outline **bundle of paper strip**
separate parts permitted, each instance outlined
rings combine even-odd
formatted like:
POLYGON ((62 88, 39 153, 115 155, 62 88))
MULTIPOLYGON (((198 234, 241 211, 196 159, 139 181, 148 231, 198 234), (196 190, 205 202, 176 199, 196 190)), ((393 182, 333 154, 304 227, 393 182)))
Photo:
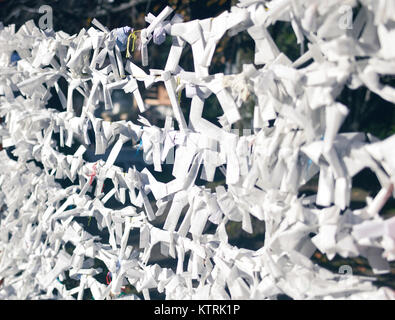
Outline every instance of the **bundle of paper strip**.
POLYGON ((317 250, 332 260, 334 256, 367 258, 375 274, 390 273, 389 262, 395 260, 395 218, 383 220, 379 212, 390 197, 394 197, 395 169, 395 135, 383 141, 362 133, 338 133, 349 109, 335 100, 345 86, 353 89, 364 86, 388 101, 395 103, 395 90, 379 81, 380 75, 395 75, 395 6, 392 0, 331 1, 309 0, 244 0, 215 18, 185 22, 167 6, 158 16, 148 15, 146 28, 137 32, 130 27, 110 31, 95 19, 91 28, 71 36, 64 32, 42 31, 29 20, 17 32, 14 25, 2 27, 0 33, 0 115, 3 119, 0 130, 4 150, 0 152, 0 279, 0 299, 82 299, 87 289, 95 299, 117 298, 123 285, 131 285, 147 299, 154 290, 165 295, 166 299, 277 299, 281 293, 296 299, 389 299, 395 296, 390 288, 374 286, 373 278, 331 272, 312 262, 311 257, 317 250), (141 113, 147 109, 139 90, 163 81, 171 102, 174 117, 168 117, 162 129, 141 116, 138 124, 128 121, 106 122, 94 115, 101 101, 107 110, 112 109, 112 91, 121 89, 127 94, 133 93, 141 113), (255 64, 246 64, 238 75, 208 74, 217 43, 226 34, 233 36, 246 30, 255 42, 255 64), (167 183, 157 181, 148 167, 140 172, 133 167, 125 171, 114 163, 124 143, 140 144, 145 160, 159 173, 168 155, 174 149, 173 180, 167 183), (375 173, 382 187, 381 191, 360 210, 350 210, 351 179, 365 167, 375 173), (244 231, 253 233, 251 215, 265 222, 264 246, 255 251, 229 245, 226 224, 230 221, 240 222, 244 231), (279 51, 267 28, 278 21, 290 22, 300 44, 308 43, 308 50, 293 62, 279 51), (174 40, 164 70, 150 69, 148 74, 130 56, 131 47, 141 51, 142 66, 149 66, 148 47, 151 40, 160 45, 167 36, 174 40), (252 95, 256 97, 252 135, 240 136, 232 131, 232 124, 240 120, 245 100, 252 95), (202 117, 205 100, 214 93, 224 112, 217 126, 202 117), (149 262, 153 247, 159 242, 162 254, 174 260, 174 267, 166 268, 149 262), (298 198, 298 189, 319 173, 318 193, 312 196, 298 198), (213 182, 216 170, 221 170, 226 177, 225 185, 216 187, 215 192, 196 183, 197 178, 213 182), (188 72, 179 66, 181 54, 187 45, 192 47, 194 72, 188 72), (89 163, 82 155, 91 144, 98 156, 111 149, 107 159, 89 163), (187 122, 177 95, 184 89, 191 102, 187 122), (347 27, 347 17, 339 5, 359 8, 351 29, 347 27), (89 233, 81 216, 109 234, 106 239, 89 233), (82 112, 78 115, 73 104, 74 90, 83 96, 82 112), (58 97, 65 111, 60 112, 49 105, 52 90, 58 97), (73 156, 59 152, 74 143, 82 143, 73 156), (124 207, 116 210, 105 205, 112 196, 124 207), (139 246, 130 246, 129 236, 139 234, 139 246), (153 224, 162 214, 167 214, 163 227, 153 224), (102 186, 107 178, 114 185, 106 194, 102 186), (59 82, 63 77, 68 83, 67 93, 63 93, 59 82), (71 186, 62 189, 61 180, 70 180, 71 186), (65 243, 71 243, 75 248, 70 256, 65 243), (215 225, 215 232, 206 233, 207 225, 215 225), (107 283, 98 276, 107 272, 107 283), (96 266, 99 259, 108 270, 96 266), (65 285, 66 277, 75 280, 65 285), (130 58, 123 57, 126 48, 130 58))

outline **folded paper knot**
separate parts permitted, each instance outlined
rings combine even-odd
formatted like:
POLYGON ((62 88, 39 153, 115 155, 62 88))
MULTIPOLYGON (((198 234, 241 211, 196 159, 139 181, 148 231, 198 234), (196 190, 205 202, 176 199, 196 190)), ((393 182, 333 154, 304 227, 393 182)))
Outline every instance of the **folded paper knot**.
POLYGON ((383 141, 363 133, 338 133, 349 110, 335 99, 345 85, 356 87, 362 84, 392 101, 395 96, 391 88, 380 85, 380 75, 392 69, 386 60, 393 57, 390 38, 395 27, 386 21, 395 14, 389 5, 379 5, 373 11, 362 4, 350 32, 335 27, 333 21, 337 20, 335 1, 310 0, 305 6, 296 1, 272 0, 265 8, 263 1, 239 0, 239 5, 214 18, 185 22, 177 15, 167 20, 173 9, 167 7, 157 16, 146 16, 147 28, 136 30, 127 26, 110 31, 96 20, 91 21, 97 28, 69 38, 63 33, 42 33, 28 22, 16 34, 13 27, 0 26, 0 37, 6 44, 0 47, 0 115, 4 123, 0 127, 0 140, 6 150, 0 153, 0 216, 0 270, 8 279, 0 279, 0 299, 59 298, 83 298, 89 288, 93 299, 133 298, 127 281, 148 300, 151 288, 165 294, 166 299, 274 299, 284 292, 293 299, 362 298, 395 298, 393 294, 379 290, 368 281, 355 277, 347 284, 310 261, 320 251, 331 260, 337 253, 345 258, 360 255, 367 258, 375 274, 391 272, 388 262, 395 260, 395 218, 384 219, 380 213, 394 193, 394 135, 383 141), (139 88, 139 81, 147 88, 162 81, 173 113, 167 113, 163 129, 139 115, 140 126, 131 121, 105 121, 95 115, 103 101, 105 110, 113 110, 112 91, 119 90, 133 94, 141 114, 147 109, 139 88), (239 64, 226 63, 224 73, 209 74, 210 65, 221 37, 248 31, 255 43, 255 64, 243 64, 242 71, 233 74, 239 64), (309 50, 294 62, 279 51, 267 28, 278 20, 290 21, 302 50, 306 39, 309 50), (373 170, 383 187, 374 198, 368 198, 366 207, 354 211, 350 206, 353 177, 366 167, 373 170), (148 43, 162 44, 168 35, 172 43, 164 70, 149 69, 149 74, 129 60, 123 65, 121 50, 130 58, 138 40, 142 66, 149 66, 148 43), (240 223, 243 231, 265 237, 265 243, 257 242, 259 250, 239 248, 227 239, 235 231, 229 221, 240 223), (209 95, 215 95, 224 113, 217 120, 205 118, 209 95), (160 243, 160 253, 172 259, 171 269, 147 262, 157 255, 152 248, 160 243), (194 71, 185 71, 180 63, 186 43, 192 48, 194 71), (317 193, 311 196, 298 195, 319 172, 317 193), (48 106, 53 84, 65 112, 60 112, 48 106), (63 154, 56 144, 58 133, 60 146, 72 147, 75 139, 84 142, 73 155, 63 154), (76 90, 84 96, 81 115, 73 107, 73 95, 76 90), (188 118, 180 106, 183 89, 186 98, 192 98, 188 118), (145 167, 141 172, 124 152, 131 149, 135 160, 145 160, 145 167), (162 171, 173 178, 168 182, 160 182, 150 171, 162 171), (56 79, 63 76, 69 83, 66 97, 56 79), (65 189, 53 179, 71 179, 73 185, 65 189), (217 225, 215 232, 208 232, 207 222, 217 225), (252 215, 264 222, 263 226, 250 219, 252 215), (96 191, 88 193, 96 176, 96 191), (357 56, 370 58, 356 64, 357 56), (109 268, 99 268, 96 258, 109 268), (18 160, 10 159, 9 147, 18 160), (164 224, 154 219, 165 216, 164 224), (102 284, 94 275, 106 278, 102 284), (96 156, 82 157, 85 151, 96 156), (305 39, 306 31, 315 33, 305 39), (70 255, 69 242, 75 247, 70 255))
POLYGON ((163 26, 159 26, 154 29, 153 38, 153 40, 154 44, 159 45, 161 45, 166 39, 166 31, 164 27, 163 26))
POLYGON ((125 26, 126 27, 118 28, 115 31, 116 39, 116 43, 121 51, 125 51, 127 47, 128 36, 131 32, 133 30, 131 27, 125 26))

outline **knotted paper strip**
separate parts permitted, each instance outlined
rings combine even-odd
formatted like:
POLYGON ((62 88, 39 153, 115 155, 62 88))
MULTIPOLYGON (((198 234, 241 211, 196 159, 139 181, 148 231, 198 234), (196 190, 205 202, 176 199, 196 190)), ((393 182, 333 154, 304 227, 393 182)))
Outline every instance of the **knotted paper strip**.
POLYGON ((296 299, 390 299, 395 297, 391 289, 373 285, 374 277, 347 276, 326 270, 312 262, 311 257, 317 249, 331 260, 334 256, 367 258, 375 274, 390 273, 389 262, 395 260, 395 218, 383 219, 379 214, 388 199, 394 196, 395 172, 395 135, 382 141, 356 132, 338 133, 349 112, 347 106, 335 101, 344 86, 354 88, 364 86, 388 101, 395 103, 395 89, 380 82, 380 75, 393 75, 395 63, 395 9, 390 0, 363 0, 352 29, 342 27, 345 17, 338 10, 340 5, 357 6, 357 1, 241 0, 237 5, 215 18, 185 22, 168 7, 157 16, 150 14, 146 17, 147 27, 138 33, 143 66, 149 66, 148 45, 161 45, 166 37, 173 38, 165 69, 146 72, 135 61, 122 59, 132 27, 109 30, 95 19, 91 28, 72 36, 62 32, 42 32, 29 20, 17 32, 13 25, 0 28, 0 134, 4 150, 0 151, 0 280, 0 299, 82 299, 87 288, 95 299, 117 298, 125 284, 130 284, 148 300, 153 291, 163 293, 167 299, 276 299, 281 293, 296 299), (135 96, 140 113, 147 109, 139 90, 162 81, 170 98, 173 117, 167 119, 163 128, 152 125, 141 114, 139 123, 124 121, 106 122, 94 115, 101 102, 107 111, 113 108, 111 92, 116 89, 135 96), (254 64, 245 64, 240 74, 210 74, 209 69, 216 45, 225 34, 233 36, 245 30, 255 42, 254 64), (350 210, 351 178, 365 168, 372 169, 383 189, 360 210, 350 210), (243 230, 252 234, 254 227, 252 216, 265 222, 264 244, 257 252, 229 244, 226 226, 229 221, 240 222, 243 230), (290 22, 299 43, 307 43, 308 49, 294 62, 279 50, 268 29, 277 21, 290 22), (126 169, 114 164, 126 144, 133 144, 151 166, 139 171, 134 167, 126 169), (240 136, 231 130, 233 124, 242 119, 244 103, 250 95, 256 97, 252 133, 240 136), (224 112, 217 126, 202 117, 206 98, 215 94, 224 112), (171 181, 166 183, 155 180, 154 172, 160 172, 171 150, 175 150, 171 181), (149 262, 153 249, 158 243, 162 254, 174 261, 174 267, 166 268, 149 262), (317 174, 319 178, 318 193, 308 197, 298 197, 298 189, 317 174), (192 47, 194 72, 187 72, 178 65, 186 44, 192 47), (225 184, 212 189, 196 184, 197 178, 212 182, 217 170, 226 176, 225 184), (183 113, 178 96, 183 89, 192 104, 187 107, 188 117, 183 113), (84 154, 91 145, 97 156, 108 155, 94 163, 85 160, 84 154), (82 111, 77 113, 72 98, 77 91, 83 98, 82 111), (49 102, 54 93, 58 96, 64 111, 55 110, 49 102), (87 231, 89 224, 108 235, 102 238, 87 231), (73 156, 61 152, 74 144, 81 144, 73 156), (107 203, 112 197, 120 203, 120 209, 110 208, 107 203), (67 91, 63 92, 59 82, 63 78, 68 83, 67 91), (131 246, 128 239, 138 235, 138 245, 131 246), (166 215, 163 226, 155 223, 162 214, 166 215), (103 190, 107 180, 112 182, 112 190, 103 190), (67 250, 68 242, 75 247, 71 256, 67 250), (73 286, 64 284, 67 277, 73 279, 73 286), (214 226, 215 231, 207 234, 207 225, 214 226), (107 281, 100 280, 99 274, 107 274, 107 281), (67 181, 68 186, 62 187, 59 181, 67 181), (81 222, 82 218, 89 219, 88 225, 81 222))

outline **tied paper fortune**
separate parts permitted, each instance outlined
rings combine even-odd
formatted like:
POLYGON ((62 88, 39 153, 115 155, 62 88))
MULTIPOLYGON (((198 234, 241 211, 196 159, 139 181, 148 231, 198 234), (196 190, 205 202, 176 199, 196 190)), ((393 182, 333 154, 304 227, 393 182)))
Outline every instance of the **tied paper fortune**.
POLYGON ((338 133, 350 110, 335 99, 343 88, 364 86, 385 100, 395 104, 395 89, 378 81, 381 74, 393 75, 395 63, 395 9, 390 0, 363 0, 352 30, 336 26, 343 17, 337 8, 344 3, 356 8, 357 1, 298 1, 284 0, 262 1, 241 0, 229 10, 211 19, 185 21, 168 6, 157 16, 150 14, 146 17, 147 27, 139 32, 142 66, 132 59, 123 59, 129 27, 110 30, 94 19, 90 28, 73 36, 61 31, 44 33, 29 20, 17 32, 14 25, 0 27, 0 137, 4 149, 0 153, 0 299, 82 299, 88 289, 94 299, 139 299, 134 293, 121 297, 123 285, 131 285, 148 300, 154 291, 170 299, 275 299, 284 294, 294 299, 395 299, 394 290, 374 284, 375 277, 339 274, 320 267, 310 259, 317 250, 330 260, 336 257, 366 257, 375 275, 390 273, 389 261, 395 261, 395 218, 384 219, 379 213, 388 200, 394 196, 395 172, 395 135, 382 140, 356 132, 338 133), (209 69, 217 44, 226 33, 233 37, 244 30, 255 42, 254 64, 245 64, 239 74, 210 74, 209 69), (170 99, 172 112, 163 128, 152 125, 143 115, 146 108, 140 90, 151 86, 155 82, 163 82, 170 99), (106 122, 94 115, 101 102, 107 111, 114 108, 111 93, 117 89, 134 96, 141 114, 138 124, 128 121, 106 122), (350 210, 351 179, 366 167, 373 171, 382 190, 359 210, 350 210), (245 232, 254 233, 253 217, 265 223, 264 246, 255 251, 229 244, 226 223, 238 221, 245 232), (307 50, 293 62, 278 48, 269 31, 278 20, 290 23, 299 44, 307 43, 307 50), (122 168, 115 164, 123 146, 133 143, 153 169, 122 168), (164 70, 141 68, 149 65, 148 45, 162 45, 167 36, 173 39, 164 70), (239 136, 230 129, 242 117, 243 103, 253 94, 256 98, 251 135, 239 136), (217 126, 202 117, 205 101, 211 94, 216 96, 224 113, 217 126), (175 150, 171 182, 157 181, 153 172, 161 172, 170 150, 175 150), (160 245, 161 253, 174 261, 172 268, 149 263, 155 245, 160 245), (298 189, 315 176, 319 176, 318 193, 307 197, 298 196, 298 189), (192 48, 194 72, 186 72, 178 63, 187 44, 192 48), (211 182, 217 169, 226 176, 224 184, 212 189, 196 184, 198 178, 211 182), (85 161, 84 154, 92 144, 97 156, 108 154, 107 160, 85 161), (178 98, 183 89, 190 100, 187 118, 178 98), (107 234, 105 238, 89 233, 81 218, 107 234), (77 91, 83 98, 82 112, 77 115, 72 97, 77 91), (59 111, 48 105, 53 94, 57 95, 64 110, 59 111), (114 210, 106 205, 112 197, 124 206, 114 210), (76 143, 81 145, 73 155, 60 152, 76 143), (129 236, 138 235, 138 245, 129 245, 129 236), (110 179, 114 188, 107 192, 102 188, 110 179), (154 222, 165 213, 165 223, 159 226, 154 222), (60 79, 67 81, 67 90, 62 92, 60 79), (66 249, 66 243, 75 246, 71 255, 66 249), (206 233, 207 225, 214 225, 214 232, 206 233), (72 286, 64 284, 68 278, 74 279, 72 286), (64 189, 58 181, 69 181, 64 189))

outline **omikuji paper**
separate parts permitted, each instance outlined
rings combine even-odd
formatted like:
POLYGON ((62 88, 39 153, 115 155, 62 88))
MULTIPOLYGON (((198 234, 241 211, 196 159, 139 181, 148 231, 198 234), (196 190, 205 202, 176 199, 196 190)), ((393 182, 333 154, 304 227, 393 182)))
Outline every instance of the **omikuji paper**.
POLYGON ((167 299, 277 299, 281 293, 296 299, 394 299, 395 295, 391 289, 374 285, 375 277, 366 277, 329 271, 312 262, 311 258, 317 250, 331 260, 337 255, 345 258, 362 256, 367 259, 375 275, 390 273, 389 261, 395 261, 395 219, 383 219, 380 213, 387 201, 395 195, 395 135, 381 141, 371 135, 338 132, 349 113, 348 106, 335 100, 346 85, 353 89, 364 86, 385 100, 395 103, 395 89, 379 81, 381 75, 395 74, 395 7, 390 0, 362 0, 352 29, 343 26, 346 18, 339 10, 339 6, 357 7, 356 1, 241 0, 229 10, 211 19, 186 21, 167 6, 158 16, 146 15, 147 27, 140 31, 128 26, 110 30, 94 18, 90 28, 72 36, 62 32, 42 32, 29 20, 17 32, 14 25, 0 27, 0 137, 4 149, 0 156, 0 299, 82 299, 87 288, 95 299, 119 298, 124 285, 131 285, 147 299, 153 291, 163 293, 167 299), (225 34, 233 37, 244 30, 255 42, 254 64, 245 64, 239 74, 210 74, 209 69, 217 44, 225 34), (172 115, 167 117, 163 128, 151 124, 143 115, 147 108, 142 91, 157 82, 162 83, 170 98, 172 115), (112 93, 116 89, 136 98, 140 121, 105 121, 94 114, 101 103, 106 110, 113 110, 112 93), (382 190, 358 210, 350 209, 352 178, 367 167, 377 176, 382 190), (265 222, 264 245, 256 251, 230 245, 226 227, 228 222, 238 222, 243 231, 252 234, 256 227, 251 216, 265 222), (269 30, 278 21, 289 23, 299 44, 306 50, 292 62, 277 46, 269 30), (148 46, 162 44, 169 36, 172 42, 164 70, 150 69, 148 46), (143 170, 115 166, 125 144, 134 144, 133 152, 142 153, 147 165, 143 170), (255 96, 251 130, 241 137, 231 127, 243 117, 246 100, 255 96), (203 118, 204 102, 214 94, 224 112, 216 125, 203 118), (316 175, 320 176, 317 193, 310 196, 298 196, 299 189, 316 175), (154 177, 172 155, 172 181, 164 183, 154 177), (158 245, 161 253, 173 261, 173 267, 162 267, 149 261, 158 245), (194 70, 187 72, 179 65, 181 54, 191 45, 194 70), (142 63, 124 57, 133 37, 139 38, 134 49, 141 51, 142 63), (210 188, 197 184, 197 179, 213 182, 217 170, 225 175, 223 184, 210 188), (87 225, 78 221, 83 217, 108 236, 103 238, 88 233, 87 225), (77 92, 83 97, 82 112, 77 115, 72 96, 77 92), (76 143, 81 145, 73 155, 67 155, 59 151, 76 143), (87 149, 104 158, 94 162, 85 161, 87 149), (53 109, 49 102, 53 94, 57 95, 63 110, 53 109), (178 97, 184 91, 191 104, 183 108, 178 97), (120 210, 107 207, 112 197, 121 204, 120 210), (129 237, 138 237, 135 247, 128 244, 129 237), (74 287, 66 286, 66 277, 73 278, 74 287), (113 187, 108 191, 102 187, 111 179, 113 187), (63 91, 60 85, 62 79, 67 80, 67 90, 63 91), (71 255, 66 249, 70 242, 75 248, 71 255), (68 187, 62 188, 58 180, 68 181, 68 187), (163 215, 164 225, 155 223, 163 215))

